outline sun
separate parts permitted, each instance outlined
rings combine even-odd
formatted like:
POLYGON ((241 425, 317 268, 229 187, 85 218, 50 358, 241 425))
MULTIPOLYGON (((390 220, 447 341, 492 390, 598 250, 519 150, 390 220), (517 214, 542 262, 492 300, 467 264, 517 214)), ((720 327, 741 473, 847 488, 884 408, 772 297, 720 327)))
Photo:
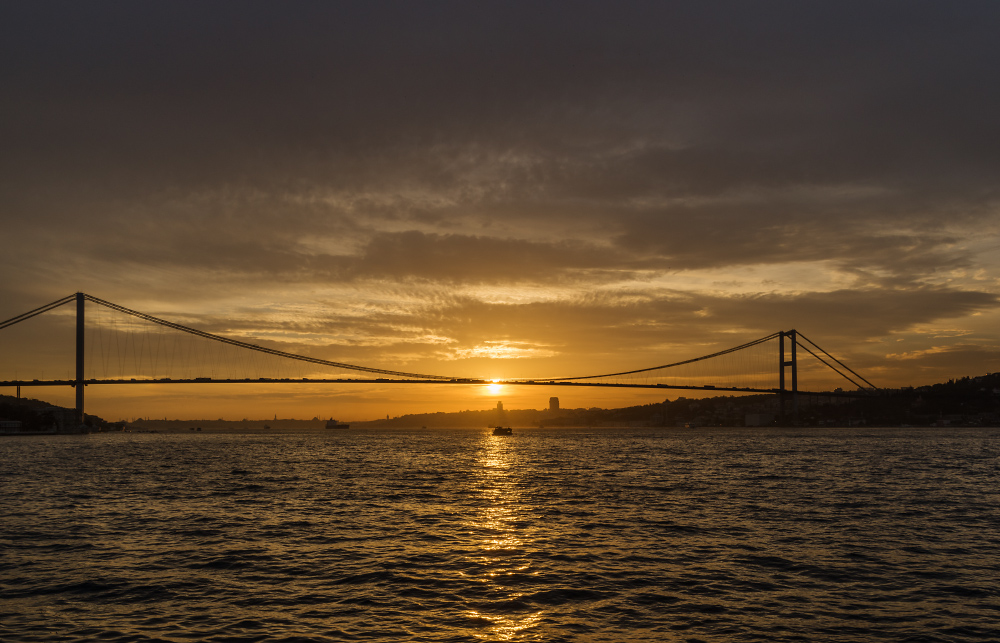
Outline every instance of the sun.
POLYGON ((498 382, 498 380, 492 380, 491 384, 487 385, 487 388, 490 394, 497 394, 503 391, 504 385, 498 382))

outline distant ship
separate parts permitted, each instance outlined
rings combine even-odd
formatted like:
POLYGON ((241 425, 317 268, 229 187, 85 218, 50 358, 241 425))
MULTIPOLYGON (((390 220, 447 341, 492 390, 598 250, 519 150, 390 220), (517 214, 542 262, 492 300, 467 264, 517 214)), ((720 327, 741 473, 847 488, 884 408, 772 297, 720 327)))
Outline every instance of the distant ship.
POLYGON ((327 429, 349 429, 350 425, 349 423, 343 423, 331 418, 326 424, 325 427, 327 429))
POLYGON ((494 428, 494 429, 492 434, 496 436, 499 435, 512 435, 512 427, 504 427, 498 426, 494 428))

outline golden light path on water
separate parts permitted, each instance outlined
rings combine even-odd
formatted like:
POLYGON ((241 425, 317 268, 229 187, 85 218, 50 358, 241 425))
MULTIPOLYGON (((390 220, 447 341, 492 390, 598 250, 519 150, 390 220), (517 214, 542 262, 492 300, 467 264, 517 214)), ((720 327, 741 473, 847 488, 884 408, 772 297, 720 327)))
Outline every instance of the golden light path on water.
MULTIPOLYGON (((529 555, 532 549, 530 540, 526 540, 524 531, 517 528, 527 523, 530 511, 517 475, 518 457, 509 437, 486 435, 483 440, 477 461, 481 478, 480 489, 482 509, 477 519, 468 525, 471 532, 483 535, 479 555, 468 561, 479 577, 472 579, 487 585, 496 598, 505 601, 514 601, 524 595, 514 584, 516 578, 539 573, 531 570, 529 555)), ((470 618, 490 622, 489 628, 472 633, 478 638, 491 641, 542 640, 538 637, 531 636, 529 630, 539 623, 544 613, 540 610, 518 615, 506 613, 487 613, 470 609, 467 614, 470 618)))

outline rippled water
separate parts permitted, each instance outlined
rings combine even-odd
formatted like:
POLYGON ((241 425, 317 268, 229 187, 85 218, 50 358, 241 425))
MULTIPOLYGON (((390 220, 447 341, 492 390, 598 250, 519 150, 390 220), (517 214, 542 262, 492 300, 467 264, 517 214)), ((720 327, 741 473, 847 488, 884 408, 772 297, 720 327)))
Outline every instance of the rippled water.
POLYGON ((686 429, 519 430, 509 438, 479 430, 349 431, 326 435, 109 435, 3 438, 0 442, 0 638, 4 641, 475 641, 782 641, 945 641, 1000 640, 1000 431, 993 429, 820 430, 686 429))

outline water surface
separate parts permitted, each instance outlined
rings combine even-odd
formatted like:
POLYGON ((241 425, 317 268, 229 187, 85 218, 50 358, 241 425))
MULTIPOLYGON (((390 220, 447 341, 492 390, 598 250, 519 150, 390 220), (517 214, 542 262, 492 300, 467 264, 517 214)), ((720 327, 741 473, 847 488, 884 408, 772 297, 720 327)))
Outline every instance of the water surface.
POLYGON ((343 431, 303 435, 131 434, 0 438, 0 641, 624 641, 1000 641, 1000 429, 746 429, 523 429, 506 438, 484 430, 343 431))

